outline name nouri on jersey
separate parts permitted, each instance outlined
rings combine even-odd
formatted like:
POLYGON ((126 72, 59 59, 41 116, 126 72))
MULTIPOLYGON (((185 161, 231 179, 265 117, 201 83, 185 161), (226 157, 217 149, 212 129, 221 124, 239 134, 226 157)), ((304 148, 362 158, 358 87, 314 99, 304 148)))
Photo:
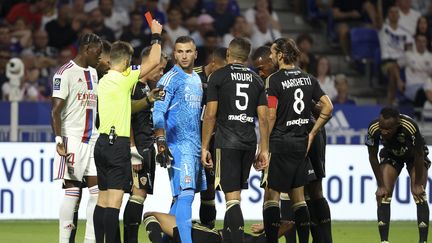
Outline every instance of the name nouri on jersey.
POLYGON ((251 73, 231 73, 231 79, 237 81, 244 81, 253 82, 253 78, 251 73))

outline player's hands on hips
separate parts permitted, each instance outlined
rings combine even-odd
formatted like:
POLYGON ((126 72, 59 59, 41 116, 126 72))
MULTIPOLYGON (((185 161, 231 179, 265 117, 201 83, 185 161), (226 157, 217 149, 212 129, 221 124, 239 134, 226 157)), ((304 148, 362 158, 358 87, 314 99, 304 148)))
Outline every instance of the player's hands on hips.
POLYGON ((162 30, 162 26, 157 20, 153 19, 151 26, 151 33, 154 34, 161 34, 162 30))
POLYGON ((267 168, 269 164, 269 152, 267 151, 260 151, 260 153, 258 155, 256 162, 254 164, 254 168, 258 171, 259 171, 263 170, 267 168))
POLYGON ((132 166, 135 172, 137 172, 142 169, 142 161, 143 157, 139 154, 137 149, 136 146, 132 146, 131 148, 130 146, 131 154, 131 160, 132 166))
POLYGON ((378 187, 375 194, 376 194, 376 198, 378 206, 379 205, 381 205, 383 199, 387 199, 388 195, 388 192, 386 188, 384 187, 378 187))
POLYGON ((213 168, 213 163, 210 151, 209 151, 206 149, 202 149, 201 152, 201 162, 202 164, 205 168, 209 169, 213 168))
POLYGON ((413 197, 414 197, 415 202, 417 202, 421 203, 426 201, 426 196, 424 187, 420 183, 420 185, 414 183, 413 185, 412 183, 412 189, 411 187, 413 197))
POLYGON ((156 162, 160 164, 161 167, 167 168, 171 167, 171 162, 173 159, 173 157, 168 147, 166 142, 166 138, 163 136, 158 136, 156 139, 157 149, 156 162))

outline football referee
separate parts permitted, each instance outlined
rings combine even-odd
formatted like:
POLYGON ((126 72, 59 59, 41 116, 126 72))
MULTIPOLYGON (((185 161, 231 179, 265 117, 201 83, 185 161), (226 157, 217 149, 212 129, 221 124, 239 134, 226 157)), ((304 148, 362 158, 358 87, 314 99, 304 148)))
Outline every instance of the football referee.
POLYGON ((133 47, 128 43, 120 41, 113 43, 110 54, 111 67, 107 74, 100 80, 99 86, 98 109, 99 107, 100 125, 99 129, 100 135, 95 146, 94 152, 95 162, 97 169, 98 181, 98 185, 100 189, 98 201, 94 214, 94 222, 96 242, 104 243, 104 238, 107 243, 115 243, 119 242, 118 236, 119 218, 119 209, 121 205, 123 195, 125 190, 130 190, 131 184, 130 141, 129 143, 130 131, 131 109, 131 91, 134 84, 158 65, 160 61, 161 51, 161 36, 162 26, 154 19, 151 26, 152 38, 152 45, 149 57, 141 66, 130 66, 133 51, 133 47))

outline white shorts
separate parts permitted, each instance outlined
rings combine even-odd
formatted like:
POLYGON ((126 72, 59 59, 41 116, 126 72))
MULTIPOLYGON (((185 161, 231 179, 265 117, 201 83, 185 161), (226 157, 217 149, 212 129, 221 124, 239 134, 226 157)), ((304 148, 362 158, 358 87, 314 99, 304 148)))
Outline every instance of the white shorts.
POLYGON ((68 161, 65 157, 61 156, 56 152, 54 158, 54 162, 53 179, 63 179, 77 181, 81 182, 84 176, 97 176, 97 173, 94 158, 94 143, 90 143, 88 144, 81 142, 81 139, 70 137, 62 137, 65 145, 66 152, 71 154, 68 161))

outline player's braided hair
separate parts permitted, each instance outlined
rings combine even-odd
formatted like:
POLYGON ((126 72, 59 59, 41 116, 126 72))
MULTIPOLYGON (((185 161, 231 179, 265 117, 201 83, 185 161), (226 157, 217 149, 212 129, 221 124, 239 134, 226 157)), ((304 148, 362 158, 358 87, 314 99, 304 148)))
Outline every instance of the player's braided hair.
POLYGON ((282 53, 283 56, 283 60, 285 64, 294 64, 297 60, 299 58, 300 54, 301 53, 296 44, 294 40, 290 38, 280 38, 274 41, 276 53, 282 53))
POLYGON ((80 49, 86 45, 93 44, 102 43, 102 42, 101 38, 97 35, 93 33, 89 33, 81 35, 78 41, 78 46, 80 49))

